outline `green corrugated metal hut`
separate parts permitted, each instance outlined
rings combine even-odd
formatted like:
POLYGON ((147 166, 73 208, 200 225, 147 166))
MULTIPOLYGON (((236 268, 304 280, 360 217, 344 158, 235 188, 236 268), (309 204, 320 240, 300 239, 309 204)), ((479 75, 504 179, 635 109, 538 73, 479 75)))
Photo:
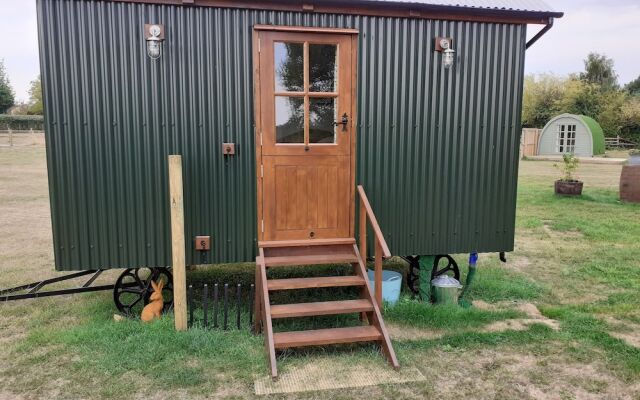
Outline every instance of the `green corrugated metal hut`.
POLYGON ((560 15, 540 1, 349 1, 303 1, 129 0, 38 0, 39 42, 46 121, 47 156, 56 268, 66 270, 171 265, 167 168, 167 155, 183 155, 188 264, 253 261, 258 239, 354 233, 355 198, 328 186, 364 186, 393 254, 402 255, 509 251, 513 249, 521 104, 527 24, 543 25, 543 34, 560 15), (286 168, 286 152, 312 155, 307 167, 286 168), (211 236, 211 250, 196 251, 192 242, 197 235, 211 236), (298 178, 309 182, 304 196, 284 189, 298 178), (279 192, 277 205, 269 216, 268 190, 279 192), (316 209, 315 220, 297 219, 304 210, 316 209), (226 143, 235 144, 235 155, 225 155, 226 143), (449 69, 443 64, 447 56, 452 63, 449 69))

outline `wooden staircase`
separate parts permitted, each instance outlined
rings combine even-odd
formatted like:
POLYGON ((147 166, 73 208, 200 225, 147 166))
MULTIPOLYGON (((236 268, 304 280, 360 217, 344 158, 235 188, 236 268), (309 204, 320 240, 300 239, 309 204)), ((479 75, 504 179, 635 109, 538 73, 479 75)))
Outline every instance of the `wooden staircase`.
POLYGON ((360 342, 378 342, 393 368, 400 368, 398 363, 382 318, 379 306, 367 282, 366 267, 353 238, 327 239, 293 241, 259 242, 259 255, 256 259, 256 315, 262 318, 256 318, 254 329, 257 332, 264 331, 265 345, 269 358, 270 372, 273 379, 277 378, 276 350, 297 347, 360 342), (362 326, 273 333, 273 319, 344 314, 357 313, 361 315, 362 326), (270 298, 270 292, 298 289, 329 288, 333 287, 361 287, 359 299, 272 305, 270 298), (267 279, 267 269, 285 266, 303 266, 321 264, 352 264, 354 275, 282 279, 267 279))

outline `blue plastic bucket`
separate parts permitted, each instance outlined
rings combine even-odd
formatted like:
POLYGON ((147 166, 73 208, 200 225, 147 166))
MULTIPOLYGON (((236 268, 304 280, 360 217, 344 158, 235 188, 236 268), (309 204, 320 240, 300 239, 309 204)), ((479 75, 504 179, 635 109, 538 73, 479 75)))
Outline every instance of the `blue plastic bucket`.
MULTIPOLYGON (((387 302, 392 305, 398 301, 400 295, 402 280, 402 275, 401 273, 389 270, 382 270, 382 293, 383 301, 387 302)), ((374 281, 375 279, 373 270, 369 269, 367 271, 370 287, 374 290, 374 281)))

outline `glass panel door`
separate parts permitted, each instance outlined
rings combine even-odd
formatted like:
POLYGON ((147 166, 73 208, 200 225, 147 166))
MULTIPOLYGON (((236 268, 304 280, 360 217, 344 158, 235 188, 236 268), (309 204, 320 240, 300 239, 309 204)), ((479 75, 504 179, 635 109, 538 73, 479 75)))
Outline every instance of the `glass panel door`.
POLYGON ((338 44, 316 44, 311 41, 293 42, 275 41, 273 46, 274 56, 274 91, 276 144, 288 145, 293 144, 302 144, 306 147, 317 145, 336 144, 336 132, 338 92, 338 44))

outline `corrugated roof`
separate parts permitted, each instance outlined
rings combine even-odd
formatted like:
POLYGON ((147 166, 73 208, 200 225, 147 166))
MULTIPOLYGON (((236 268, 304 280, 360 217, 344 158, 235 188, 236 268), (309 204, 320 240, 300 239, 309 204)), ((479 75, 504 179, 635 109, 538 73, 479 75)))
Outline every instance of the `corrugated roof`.
POLYGON ((544 1, 540 0, 367 0, 370 1, 384 3, 397 3, 412 4, 429 5, 450 7, 473 8, 491 10, 503 10, 552 13, 556 11, 544 1))

